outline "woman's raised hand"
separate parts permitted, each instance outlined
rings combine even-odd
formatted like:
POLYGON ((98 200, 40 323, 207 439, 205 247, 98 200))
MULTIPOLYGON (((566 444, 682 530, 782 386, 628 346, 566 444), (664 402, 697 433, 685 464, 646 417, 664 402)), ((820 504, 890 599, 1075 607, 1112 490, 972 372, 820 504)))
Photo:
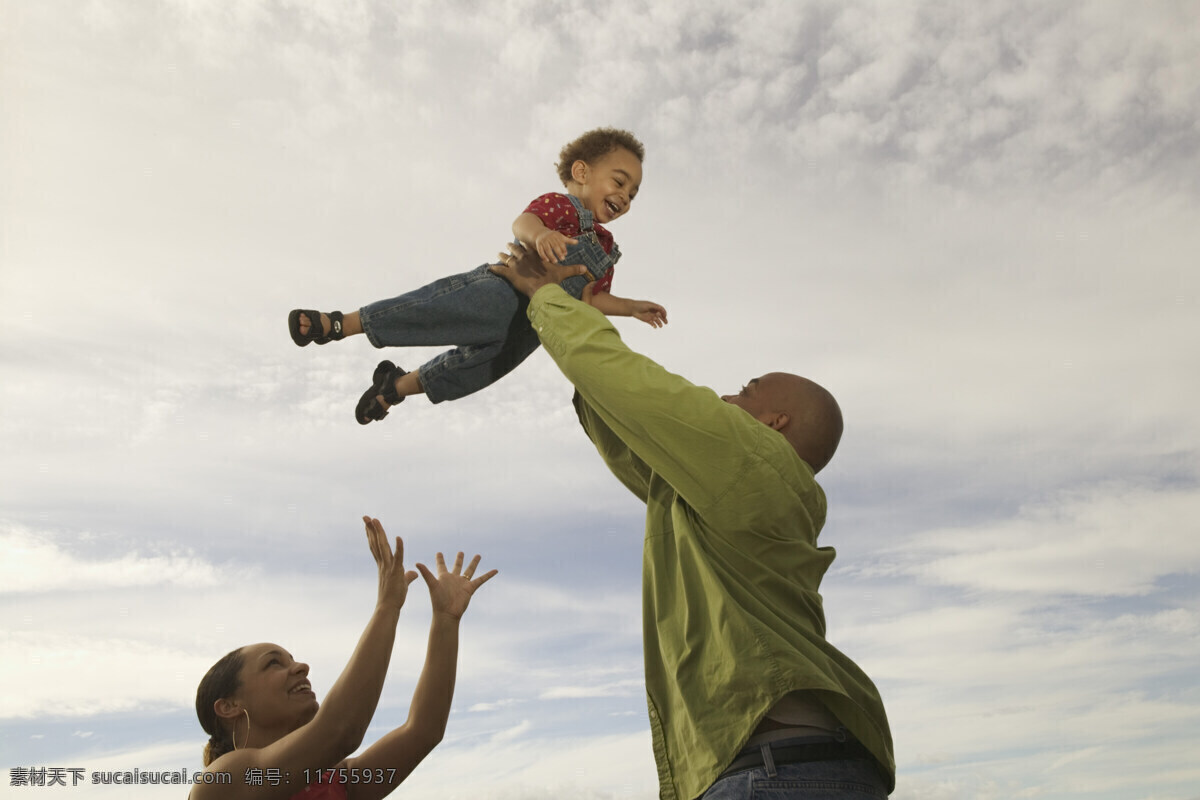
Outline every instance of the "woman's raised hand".
POLYGON ((401 608, 405 601, 409 584, 415 580, 418 574, 416 571, 405 571, 403 564, 403 542, 399 536, 395 537, 395 550, 394 555, 380 520, 365 516, 363 518, 370 549, 378 565, 379 575, 378 604, 383 605, 393 605, 397 610, 401 608))
POLYGON ((452 572, 448 570, 442 552, 436 554, 436 564, 438 571, 436 576, 424 565, 420 563, 416 565, 428 586, 434 614, 443 613, 455 619, 460 619, 467 608, 473 593, 484 583, 497 574, 499 570, 493 569, 479 577, 473 577, 482 556, 476 554, 463 571, 464 553, 458 552, 452 572))

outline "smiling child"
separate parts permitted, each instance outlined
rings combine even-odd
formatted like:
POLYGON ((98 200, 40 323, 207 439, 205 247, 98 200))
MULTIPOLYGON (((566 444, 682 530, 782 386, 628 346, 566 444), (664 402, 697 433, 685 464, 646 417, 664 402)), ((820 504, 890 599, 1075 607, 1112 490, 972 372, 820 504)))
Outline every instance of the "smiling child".
MULTIPOLYGON (((350 313, 293 310, 289 316, 289 332, 297 345, 323 344, 363 332, 376 348, 439 345, 454 345, 411 373, 386 360, 379 363, 354 412, 360 425, 385 418, 389 408, 409 395, 423 393, 434 403, 462 398, 497 381, 529 356, 540 344, 524 313, 529 300, 491 272, 486 264, 471 271, 441 279, 409 293, 368 305, 350 313)), ((590 303, 608 316, 632 316, 656 328, 667 323, 666 309, 656 303, 611 295, 613 268, 621 252, 604 226, 626 214, 641 185, 644 146, 628 131, 604 128, 587 132, 561 149, 557 170, 567 193, 549 193, 536 198, 512 224, 514 236, 548 261, 585 265, 589 273, 568 279, 561 286, 578 299, 590 282, 590 303)))

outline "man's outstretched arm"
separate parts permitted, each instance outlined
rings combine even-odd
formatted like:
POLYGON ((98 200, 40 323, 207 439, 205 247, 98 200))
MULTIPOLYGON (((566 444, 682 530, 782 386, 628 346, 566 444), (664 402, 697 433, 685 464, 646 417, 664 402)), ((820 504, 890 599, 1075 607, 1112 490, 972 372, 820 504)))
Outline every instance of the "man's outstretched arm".
POLYGON ((741 477, 748 458, 770 443, 767 437, 779 436, 733 406, 723 403, 715 393, 669 372, 647 357, 628 349, 608 320, 599 312, 553 285, 575 272, 559 273, 573 268, 544 263, 535 257, 515 258, 507 255, 494 270, 531 298, 528 317, 550 356, 577 389, 580 417, 601 454, 628 487, 630 483, 614 465, 621 453, 603 434, 609 431, 642 462, 669 482, 691 506, 701 511, 712 507, 741 477))

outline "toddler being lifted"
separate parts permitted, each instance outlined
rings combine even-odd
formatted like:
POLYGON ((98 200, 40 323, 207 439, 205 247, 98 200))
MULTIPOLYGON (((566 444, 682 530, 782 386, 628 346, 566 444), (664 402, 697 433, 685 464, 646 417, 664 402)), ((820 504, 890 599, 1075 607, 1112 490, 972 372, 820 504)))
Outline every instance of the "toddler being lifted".
MULTIPOLYGON (((432 403, 461 398, 497 381, 530 355, 540 344, 525 315, 528 300, 503 279, 491 273, 486 264, 471 271, 441 279, 403 295, 367 305, 352 313, 293 310, 288 317, 289 331, 296 345, 323 344, 363 332, 376 348, 439 345, 455 346, 409 373, 387 360, 380 361, 354 412, 360 425, 385 418, 389 408, 412 394, 425 393, 432 403)), ((584 265, 589 273, 568 279, 561 286, 578 299, 591 282, 590 303, 608 316, 632 316, 657 328, 667 323, 666 309, 654 302, 616 297, 610 292, 614 266, 621 252, 604 226, 627 213, 642 181, 643 145, 630 133, 609 127, 588 132, 562 148, 557 169, 567 193, 549 193, 536 198, 512 224, 515 237, 549 261, 584 265)))

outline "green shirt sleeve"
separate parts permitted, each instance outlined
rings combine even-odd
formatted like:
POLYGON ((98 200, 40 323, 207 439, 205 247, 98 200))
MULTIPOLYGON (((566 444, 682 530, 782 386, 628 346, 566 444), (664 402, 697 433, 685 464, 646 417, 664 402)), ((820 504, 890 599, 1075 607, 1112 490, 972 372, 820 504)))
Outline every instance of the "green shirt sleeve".
POLYGON ((614 433, 592 407, 585 402, 577 390, 573 399, 579 421, 598 452, 612 473, 643 502, 647 502, 649 498, 649 484, 651 471, 648 465, 640 458, 614 433))
POLYGON ((667 481, 691 507, 701 514, 721 514, 721 499, 736 486, 747 471, 747 461, 760 453, 769 434, 790 449, 782 436, 753 419, 741 409, 723 402, 713 390, 695 385, 627 347, 606 317, 594 308, 575 300, 555 285, 539 289, 530 302, 528 315, 547 352, 577 390, 576 408, 581 421, 605 461, 622 482, 644 500, 647 479, 651 471, 667 481))

